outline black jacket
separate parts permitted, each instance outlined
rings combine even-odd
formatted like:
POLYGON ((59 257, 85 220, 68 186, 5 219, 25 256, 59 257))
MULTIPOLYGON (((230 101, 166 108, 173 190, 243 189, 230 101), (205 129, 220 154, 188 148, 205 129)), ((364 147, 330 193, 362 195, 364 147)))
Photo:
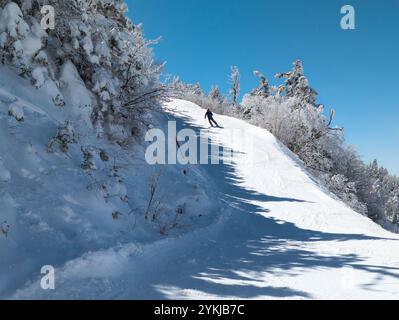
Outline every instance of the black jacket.
POLYGON ((205 118, 212 119, 213 117, 213 113, 211 111, 207 111, 205 115, 205 118))

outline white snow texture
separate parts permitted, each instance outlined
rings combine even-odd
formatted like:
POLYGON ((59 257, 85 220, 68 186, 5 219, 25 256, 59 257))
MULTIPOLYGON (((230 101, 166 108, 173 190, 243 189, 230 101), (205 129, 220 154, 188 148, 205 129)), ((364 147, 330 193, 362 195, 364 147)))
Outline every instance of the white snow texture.
MULTIPOLYGON (((267 131, 233 118, 215 115, 225 129, 208 129, 207 134, 214 144, 231 148, 237 153, 232 165, 168 166, 161 168, 147 165, 144 160, 145 145, 123 151, 92 134, 86 109, 92 99, 71 65, 66 64, 62 70, 63 94, 66 100, 66 108, 55 108, 49 88, 35 88, 5 67, 0 67, 0 199, 0 298, 7 299, 357 299, 399 299, 399 236, 391 233, 334 199, 307 174, 300 161, 267 131), (62 123, 72 118, 78 139, 65 153, 54 147, 54 153, 47 152, 47 144, 62 123), (144 215, 149 199, 150 184, 154 176, 159 176, 159 190, 156 196, 162 204, 163 217, 158 219, 156 211, 146 222, 144 215), (54 265, 56 290, 43 290, 40 285, 40 270, 43 265, 54 265), (81 169, 83 146, 94 146, 92 161, 96 169, 92 174, 81 169), (225 132, 234 128, 237 134, 247 137, 252 143, 244 143, 225 132), (175 228, 173 215, 167 212, 182 213, 175 228), (109 155, 109 162, 100 159, 100 151, 109 155), (116 176, 114 158, 119 169, 116 176)), ((174 100, 164 107, 170 118, 177 120, 179 127, 200 129, 207 127, 203 109, 192 103, 180 100, 174 100)), ((164 127, 166 120, 154 117, 154 122, 164 127)))

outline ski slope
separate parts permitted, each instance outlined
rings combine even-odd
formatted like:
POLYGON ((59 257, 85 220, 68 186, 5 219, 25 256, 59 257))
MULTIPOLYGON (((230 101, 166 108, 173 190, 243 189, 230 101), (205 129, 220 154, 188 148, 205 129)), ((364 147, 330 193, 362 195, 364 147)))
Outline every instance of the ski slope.
MULTIPOLYGON (((233 118, 215 115, 215 119, 224 129, 210 127, 204 118, 205 110, 188 101, 174 100, 164 107, 171 120, 177 120, 179 128, 203 129, 214 144, 230 148, 236 152, 232 164, 188 166, 188 179, 201 178, 198 184, 206 190, 207 197, 202 197, 198 205, 196 214, 208 216, 207 223, 190 226, 189 232, 179 232, 169 236, 143 241, 133 238, 120 242, 113 238, 112 228, 105 229, 105 217, 95 230, 103 228, 108 237, 101 238, 103 242, 70 254, 63 260, 59 259, 56 267, 56 291, 41 291, 39 274, 28 273, 27 280, 4 297, 12 299, 271 299, 399 299, 399 236, 386 231, 365 217, 354 212, 324 190, 304 170, 300 161, 267 131, 233 118)), ((82 202, 78 216, 85 212, 82 202)))
MULTIPOLYGON (((231 215, 218 233, 193 245, 183 261, 178 261, 179 270, 167 272, 168 277, 156 285, 167 298, 202 299, 236 298, 265 299, 285 298, 308 299, 399 299, 399 237, 384 230, 369 219, 353 211, 341 202, 334 199, 325 191, 305 172, 299 160, 267 131, 233 118, 216 115, 216 121, 226 129, 211 128, 208 133, 214 142, 237 151, 232 167, 217 166, 210 169, 218 184, 218 193, 227 206, 220 210, 231 215)), ((187 127, 207 127, 203 110, 190 102, 175 100, 167 108, 175 111, 175 117, 184 117, 187 127)))

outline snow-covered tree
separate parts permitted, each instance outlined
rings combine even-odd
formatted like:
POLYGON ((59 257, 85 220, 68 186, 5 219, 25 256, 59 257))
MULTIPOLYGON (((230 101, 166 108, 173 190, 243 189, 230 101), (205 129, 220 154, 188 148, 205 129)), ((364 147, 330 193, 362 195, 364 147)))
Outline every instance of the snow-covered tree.
POLYGON ((126 125, 140 120, 147 109, 151 109, 158 105, 159 99, 164 97, 165 91, 158 79, 163 64, 157 64, 153 59, 150 46, 156 42, 147 40, 143 37, 141 25, 134 25, 125 15, 127 7, 124 1, 119 0, 76 1, 59 3, 60 11, 69 13, 59 17, 61 28, 65 29, 63 41, 64 45, 60 49, 58 57, 62 60, 70 59, 76 66, 82 79, 90 85, 98 98, 98 107, 93 110, 93 119, 104 123, 106 131, 110 132, 110 123, 126 125), (79 15, 80 20, 70 19, 70 15, 79 15))
POLYGON ((3 64, 10 64, 18 68, 21 74, 27 74, 31 71, 29 67, 33 56, 42 48, 41 37, 42 34, 38 25, 34 23, 30 26, 25 20, 22 12, 18 5, 14 2, 8 2, 0 12, 0 38, 1 60, 3 64))
POLYGON ((116 125, 127 127, 127 131, 138 123, 143 122, 147 111, 158 107, 160 101, 166 97, 166 91, 159 79, 163 65, 154 61, 151 46, 157 41, 148 41, 143 37, 142 26, 133 24, 126 16, 127 6, 123 0, 76 0, 62 1, 50 0, 45 3, 54 6, 56 26, 55 30, 42 31, 39 23, 42 17, 39 1, 20 0, 15 2, 1 1, 0 44, 3 62, 18 67, 25 74, 29 76, 36 87, 45 87, 54 92, 53 99, 58 106, 64 104, 60 90, 62 85, 56 77, 63 65, 69 61, 73 64, 86 87, 94 94, 95 100, 92 104, 92 120, 96 127, 112 137, 111 126, 116 125))
POLYGON ((399 224, 399 180, 395 179, 392 183, 391 189, 388 195, 388 199, 385 206, 385 214, 388 219, 393 223, 395 224, 399 224))
POLYGON ((230 92, 231 97, 234 104, 237 104, 240 92, 241 87, 240 84, 240 72, 238 68, 239 67, 233 66, 231 68, 231 72, 229 78, 231 87, 230 92))
POLYGON ((48 149, 49 153, 54 151, 54 148, 53 150, 55 144, 59 146, 60 150, 65 153, 69 151, 69 146, 77 142, 77 138, 72 123, 69 121, 67 121, 61 125, 58 129, 57 133, 54 138, 51 139, 48 145, 48 149))
POLYGON ((286 78, 285 83, 285 91, 287 97, 297 97, 302 105, 305 103, 316 105, 317 93, 314 89, 309 86, 308 80, 305 76, 303 66, 301 60, 294 61, 294 66, 292 71, 284 73, 280 73, 276 75, 276 78, 286 78))
POLYGON ((84 170, 89 173, 92 171, 97 169, 95 164, 93 160, 94 156, 93 157, 94 152, 92 148, 93 147, 87 146, 83 146, 85 147, 81 147, 81 149, 83 156, 83 162, 81 166, 83 170, 84 170))
POLYGON ((260 79, 260 83, 258 87, 251 92, 252 95, 260 95, 266 98, 271 95, 271 90, 270 88, 268 79, 262 73, 258 71, 254 71, 254 75, 260 79))
POLYGON ((224 99, 221 94, 219 87, 219 86, 215 85, 217 86, 212 86, 212 87, 209 93, 209 98, 217 102, 221 103, 225 100, 224 99))

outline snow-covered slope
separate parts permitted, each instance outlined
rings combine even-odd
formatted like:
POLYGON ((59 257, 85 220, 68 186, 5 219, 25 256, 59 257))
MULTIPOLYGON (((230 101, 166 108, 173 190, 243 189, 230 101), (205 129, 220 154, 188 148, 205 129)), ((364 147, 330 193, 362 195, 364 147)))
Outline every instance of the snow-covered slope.
MULTIPOLYGON (((213 223, 217 216, 206 213, 211 212, 217 197, 206 190, 208 183, 200 170, 189 171, 180 166, 163 167, 147 165, 144 158, 145 145, 132 139, 130 147, 122 147, 105 139, 98 138, 87 117, 87 105, 90 101, 90 95, 84 87, 68 81, 62 91, 67 103, 63 108, 55 106, 47 87, 37 90, 30 83, 17 76, 12 68, 0 67, 0 294, 0 298, 11 297, 16 291, 32 282, 33 292, 25 297, 51 297, 52 293, 41 290, 39 279, 42 266, 50 265, 61 270, 65 267, 66 275, 56 272, 57 293, 66 298, 74 298, 72 292, 61 290, 63 277, 79 291, 79 286, 73 283, 71 272, 76 269, 76 275, 94 283, 98 279, 93 293, 87 298, 96 298, 102 277, 112 279, 114 269, 118 269, 118 256, 127 250, 133 254, 140 251, 141 246, 178 234, 184 234, 213 223), (67 120, 73 125, 76 142, 69 145, 64 153, 56 142, 52 147, 52 152, 47 151, 49 142, 55 135, 59 126, 67 120), (83 170, 82 165, 84 160, 81 148, 92 148, 94 170, 83 170), (149 206, 151 183, 155 181, 156 191, 153 198, 153 204, 149 206), (86 269, 84 265, 94 257, 100 258, 96 265, 86 269)), ((159 116, 152 121, 165 125, 166 119, 159 116)))
MULTIPOLYGON (((209 134, 215 142, 236 151, 234 164, 231 168, 217 167, 212 169, 219 183, 218 194, 226 200, 226 211, 233 212, 231 217, 216 236, 192 251, 175 275, 156 284, 168 298, 314 298, 331 299, 386 298, 399 299, 399 237, 386 231, 369 219, 353 211, 319 187, 317 183, 304 170, 299 160, 267 131, 232 118, 217 115, 216 119, 224 129, 210 129, 209 134)), ((176 100, 169 105, 169 109, 176 109, 178 117, 184 115, 188 126, 207 126, 203 118, 204 110, 189 102, 176 100)))
MULTIPOLYGON (((165 194, 163 198, 171 208, 182 202, 187 203, 189 216, 183 229, 175 231, 167 237, 156 236, 142 223, 131 232, 127 232, 129 220, 114 221, 108 217, 113 210, 126 210, 119 202, 103 203, 86 187, 91 178, 81 173, 78 155, 68 159, 59 155, 46 155, 43 148, 50 133, 42 130, 55 125, 50 122, 51 109, 40 107, 33 128, 20 129, 34 124, 28 120, 11 126, 5 108, 15 96, 1 87, 1 131, 0 194, 2 205, 1 219, 9 221, 12 227, 8 240, 0 237, 0 297, 17 299, 22 298, 53 299, 57 298, 108 299, 163 299, 167 298, 200 299, 278 299, 399 298, 399 236, 389 233, 366 218, 354 212, 322 190, 304 170, 300 162, 268 132, 239 120, 220 116, 215 117, 225 129, 207 129, 203 109, 187 101, 175 100, 164 107, 171 120, 177 119, 179 127, 204 129, 214 143, 231 148, 236 152, 232 165, 166 166, 167 177, 161 187, 165 194), (56 291, 45 291, 40 288, 39 267, 43 264, 54 264, 56 268, 56 291)), ((125 157, 124 185, 130 197, 142 205, 147 202, 139 196, 148 186, 144 183, 151 170, 144 165, 134 170, 137 162, 125 157)), ((26 118, 34 111, 29 103, 22 103, 26 118)), ((136 150, 137 159, 143 159, 143 150, 136 150)))

